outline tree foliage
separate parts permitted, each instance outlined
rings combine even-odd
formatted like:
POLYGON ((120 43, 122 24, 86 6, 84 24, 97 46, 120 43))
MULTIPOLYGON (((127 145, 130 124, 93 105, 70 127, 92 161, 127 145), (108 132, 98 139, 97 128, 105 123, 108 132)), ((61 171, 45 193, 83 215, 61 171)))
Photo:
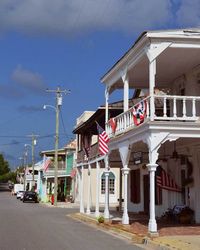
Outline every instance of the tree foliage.
POLYGON ((9 164, 4 158, 3 154, 0 154, 0 176, 10 172, 9 164))
POLYGON ((8 173, 1 175, 0 176, 0 182, 6 182, 11 181, 12 183, 16 183, 16 179, 17 173, 15 172, 8 172, 8 173))

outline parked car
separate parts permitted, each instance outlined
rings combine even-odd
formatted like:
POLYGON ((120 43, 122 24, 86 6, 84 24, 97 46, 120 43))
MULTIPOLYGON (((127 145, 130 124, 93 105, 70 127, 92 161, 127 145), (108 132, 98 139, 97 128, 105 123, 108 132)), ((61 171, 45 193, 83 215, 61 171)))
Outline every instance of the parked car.
POLYGON ((22 202, 24 195, 25 191, 24 190, 21 194, 20 199, 22 202))
POLYGON ((22 201, 25 202, 33 202, 37 203, 38 201, 37 193, 32 191, 26 191, 23 196, 23 197, 22 201))
POLYGON ((19 199, 20 199, 24 192, 25 191, 18 191, 16 195, 16 198, 19 199))
POLYGON ((17 192, 25 190, 24 189, 24 185, 22 184, 14 184, 14 193, 16 196, 17 192))

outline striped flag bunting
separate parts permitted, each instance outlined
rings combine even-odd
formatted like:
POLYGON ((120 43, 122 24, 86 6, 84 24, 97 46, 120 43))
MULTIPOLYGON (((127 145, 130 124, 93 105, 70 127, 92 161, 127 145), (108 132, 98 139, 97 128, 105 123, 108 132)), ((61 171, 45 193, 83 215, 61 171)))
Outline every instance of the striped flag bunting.
POLYGON ((71 178, 74 178, 76 175, 76 169, 72 169, 72 170, 70 174, 71 178))
POLYGON ((147 104, 145 99, 144 101, 142 101, 135 106, 133 107, 132 111, 134 122, 135 125, 137 126, 144 122, 144 118, 146 117, 147 104))
POLYGON ((27 166, 25 169, 25 174, 28 175, 30 174, 29 169, 27 166))
POLYGON ((98 135, 99 151, 101 155, 106 155, 108 152, 109 151, 108 146, 109 139, 107 134, 103 128, 96 122, 97 126, 98 135))
POLYGON ((115 133, 117 127, 117 123, 115 119, 116 118, 111 118, 108 122, 111 127, 113 133, 115 133))
POLYGON ((166 173, 166 172, 162 167, 161 169, 156 175, 156 181, 157 187, 161 187, 160 188, 170 191, 179 192, 183 191, 181 189, 170 176, 170 175, 166 173))

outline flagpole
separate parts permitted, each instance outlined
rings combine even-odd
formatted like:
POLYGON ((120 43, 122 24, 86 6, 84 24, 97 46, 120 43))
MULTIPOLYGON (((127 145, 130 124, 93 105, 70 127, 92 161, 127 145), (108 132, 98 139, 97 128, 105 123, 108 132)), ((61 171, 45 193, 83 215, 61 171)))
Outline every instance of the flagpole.
POLYGON ((105 176, 105 200, 104 217, 107 219, 109 219, 110 215, 109 214, 109 175, 110 171, 109 166, 108 155, 109 151, 108 146, 109 138, 105 130, 99 125, 97 121, 95 121, 97 125, 98 137, 98 145, 100 153, 105 156, 104 158, 105 168, 104 172, 105 176))

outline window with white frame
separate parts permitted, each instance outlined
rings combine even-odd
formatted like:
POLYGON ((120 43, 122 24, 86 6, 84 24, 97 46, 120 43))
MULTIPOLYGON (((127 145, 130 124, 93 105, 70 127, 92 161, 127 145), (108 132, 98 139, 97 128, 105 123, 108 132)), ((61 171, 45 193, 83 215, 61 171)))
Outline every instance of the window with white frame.
MULTIPOLYGON (((111 172, 110 171, 109 178, 109 194, 114 194, 115 192, 115 175, 111 172)), ((103 173, 101 177, 101 194, 105 194, 105 173, 103 173)))

